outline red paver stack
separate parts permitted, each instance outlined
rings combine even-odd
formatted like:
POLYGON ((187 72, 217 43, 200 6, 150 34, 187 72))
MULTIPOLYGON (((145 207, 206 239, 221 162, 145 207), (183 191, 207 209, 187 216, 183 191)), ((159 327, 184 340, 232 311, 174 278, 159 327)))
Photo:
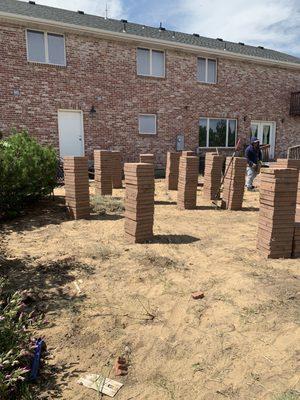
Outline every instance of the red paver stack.
POLYGON ((126 163, 124 167, 126 191, 125 196, 125 232, 126 240, 131 243, 142 243, 152 239, 153 235, 154 209, 154 168, 153 164, 147 163, 126 163))
POLYGON ((140 163, 150 163, 154 164, 154 154, 140 154, 140 163))
POLYGON ((113 159, 111 151, 103 150, 94 150, 94 157, 95 179, 95 191, 96 195, 112 195, 112 177, 113 159))
POLYGON ((113 188, 122 188, 122 178, 123 174, 122 167, 122 161, 121 152, 119 151, 112 151, 112 165, 113 163, 112 172, 112 184, 113 188))
POLYGON ((178 191, 178 207, 181 209, 196 209, 198 179, 199 161, 198 157, 192 156, 180 156, 179 168, 178 191))
POLYGON ((225 158, 223 155, 219 155, 216 153, 207 153, 205 157, 205 172, 204 177, 203 198, 211 200, 215 200, 218 194, 221 182, 222 176, 222 170, 225 158))
POLYGON ((177 190, 178 186, 179 168, 180 153, 178 152, 169 152, 167 153, 166 174, 166 184, 167 190, 177 190))
POLYGON ((276 165, 280 167, 281 168, 294 168, 298 170, 299 171, 298 182, 298 189, 297 200, 296 213, 296 217, 295 215, 296 222, 300 222, 300 160, 288 159, 278 159, 276 163, 276 165))
POLYGON ((182 151, 182 156, 186 157, 189 156, 193 156, 196 154, 192 151, 182 151))
POLYGON ((245 182, 245 178, 247 162, 245 158, 239 157, 232 158, 227 156, 226 161, 225 173, 227 171, 224 181, 222 197, 222 208, 232 210, 241 210, 242 208, 244 192, 245 182))
POLYGON ((65 193, 65 197, 66 205, 71 216, 76 219, 84 218, 88 218, 90 215, 89 190, 88 165, 88 161, 87 157, 64 157, 64 173, 65 193))
POLYGON ((293 244, 292 255, 293 258, 300 258, 300 222, 296 222, 294 228, 293 244))
POLYGON ((296 169, 289 169, 267 168, 262 170, 260 180, 260 200, 259 223, 257 242, 257 247, 260 253, 266 257, 271 258, 291 258, 294 231, 295 221, 295 214, 297 190, 298 172, 296 169))

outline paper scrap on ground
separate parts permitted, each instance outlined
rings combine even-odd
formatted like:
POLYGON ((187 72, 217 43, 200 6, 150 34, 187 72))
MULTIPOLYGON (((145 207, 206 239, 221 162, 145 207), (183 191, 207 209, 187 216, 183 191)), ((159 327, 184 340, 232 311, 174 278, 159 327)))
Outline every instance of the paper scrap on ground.
POLYGON ((122 383, 109 379, 97 374, 90 374, 83 377, 81 378, 76 382, 83 385, 88 388, 94 389, 98 392, 102 393, 111 397, 114 397, 123 385, 122 383))

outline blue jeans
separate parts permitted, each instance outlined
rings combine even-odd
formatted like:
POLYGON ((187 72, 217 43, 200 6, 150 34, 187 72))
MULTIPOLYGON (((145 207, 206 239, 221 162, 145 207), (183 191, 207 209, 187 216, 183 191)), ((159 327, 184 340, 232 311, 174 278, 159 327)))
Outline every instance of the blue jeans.
POLYGON ((246 183, 246 187, 251 189, 253 186, 253 182, 256 176, 257 176, 257 172, 255 168, 248 166, 247 167, 247 172, 246 183))

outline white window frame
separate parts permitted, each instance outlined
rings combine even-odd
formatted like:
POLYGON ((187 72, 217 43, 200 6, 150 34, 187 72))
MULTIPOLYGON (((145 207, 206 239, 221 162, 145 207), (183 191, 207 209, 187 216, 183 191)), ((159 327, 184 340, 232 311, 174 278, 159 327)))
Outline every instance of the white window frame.
POLYGON ((32 29, 29 28, 25 30, 26 45, 27 57, 27 61, 33 63, 48 65, 52 65, 64 67, 67 65, 66 60, 66 46, 65 35, 62 33, 55 32, 49 31, 45 31, 32 28, 32 29), (29 59, 29 50, 28 35, 28 31, 43 33, 44 35, 45 56, 45 62, 38 61, 34 61, 29 59), (48 39, 48 34, 58 35, 63 37, 64 43, 64 64, 60 64, 50 63, 49 60, 48 39))
POLYGON ((204 83, 214 85, 218 83, 218 60, 215 58, 208 57, 202 56, 198 56, 197 59, 197 81, 201 83, 204 83), (215 82, 208 82, 208 60, 215 61, 216 65, 216 67, 215 82), (201 59, 205 59, 205 81, 203 81, 199 80, 198 75, 198 60, 201 59))
POLYGON ((225 148, 223 149, 231 148, 235 148, 235 144, 234 146, 228 146, 228 142, 229 126, 229 121, 232 120, 236 121, 236 130, 235 143, 238 136, 238 122, 236 118, 226 118, 218 117, 220 118, 214 117, 200 117, 199 120, 200 123, 200 119, 206 119, 207 121, 207 132, 206 143, 206 147, 198 147, 203 149, 208 148, 225 148), (209 128, 210 120, 226 120, 226 143, 225 147, 223 146, 217 147, 219 146, 209 146, 209 128))
POLYGON ((138 126, 139 134, 144 135, 156 135, 157 133, 157 116, 156 114, 152 114, 140 113, 138 116, 138 126), (155 132, 153 133, 145 132, 141 132, 140 121, 140 117, 143 116, 154 116, 155 118, 155 132))
POLYGON ((139 74, 137 70, 137 75, 140 76, 148 77, 161 78, 165 78, 166 74, 166 61, 165 63, 166 58, 165 51, 161 49, 154 48, 138 47, 137 46, 136 57, 136 67, 137 65, 137 54, 139 49, 144 50, 148 50, 149 52, 150 71, 150 73, 148 74, 139 74), (152 72, 152 53, 153 51, 157 51, 158 52, 163 53, 164 67, 163 75, 153 75, 152 72))

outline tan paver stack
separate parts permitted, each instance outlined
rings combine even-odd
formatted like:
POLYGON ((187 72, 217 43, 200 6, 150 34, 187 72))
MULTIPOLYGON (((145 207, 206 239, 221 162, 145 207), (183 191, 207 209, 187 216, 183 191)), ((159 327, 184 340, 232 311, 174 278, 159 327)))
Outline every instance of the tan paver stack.
POLYGON ((122 165, 122 161, 121 152, 119 151, 112 151, 112 184, 113 188, 122 188, 122 178, 123 174, 122 165))
POLYGON ((88 218, 90 215, 89 188, 88 167, 88 161, 87 157, 64 157, 64 173, 65 193, 65 197, 66 205, 71 216, 75 219, 88 218))
POLYGON ((112 195, 112 179, 113 159, 112 152, 105 150, 94 150, 94 158, 95 180, 95 191, 96 195, 112 195))
POLYGON ((222 176, 222 172, 225 156, 214 153, 207 153, 205 157, 205 172, 204 177, 203 198, 211 200, 215 200, 218 194, 221 182, 222 176))
POLYGON ((281 168, 294 168, 298 170, 299 171, 298 180, 298 190, 297 199, 296 214, 295 216, 296 222, 300 222, 300 160, 288 159, 278 159, 276 163, 276 165, 280 167, 281 168))
POLYGON ((142 243, 152 239, 153 235, 154 209, 154 168, 153 164, 147 163, 126 163, 124 167, 126 191, 125 194, 125 232, 126 240, 130 243, 142 243))
POLYGON ((166 174, 166 184, 167 190, 177 190, 178 188, 179 167, 179 162, 181 154, 178 152, 169 152, 167 153, 166 174))
POLYGON ((290 258, 292 253, 293 238, 295 223, 295 214, 297 190, 298 172, 296 169, 289 169, 267 168, 262 170, 260 180, 260 200, 259 223, 257 242, 257 248, 261 254, 268 258, 290 258))
POLYGON ((182 156, 186 157, 189 156, 195 156, 195 153, 192 151, 182 151, 182 156))
POLYGON ((294 228, 293 244, 292 257, 295 258, 300 258, 300 222, 296 222, 294 228))
POLYGON ((242 208, 244 192, 245 182, 245 178, 247 162, 245 158, 241 157, 235 157, 231 163, 231 157, 227 157, 225 171, 227 171, 224 181, 222 197, 222 208, 232 210, 241 210, 242 208))
POLYGON ((140 154, 140 163, 150 163, 154 164, 154 154, 140 154))
POLYGON ((199 165, 199 161, 198 157, 192 156, 180 156, 179 168, 178 191, 177 204, 180 209, 196 209, 197 195, 198 175, 199 165))

